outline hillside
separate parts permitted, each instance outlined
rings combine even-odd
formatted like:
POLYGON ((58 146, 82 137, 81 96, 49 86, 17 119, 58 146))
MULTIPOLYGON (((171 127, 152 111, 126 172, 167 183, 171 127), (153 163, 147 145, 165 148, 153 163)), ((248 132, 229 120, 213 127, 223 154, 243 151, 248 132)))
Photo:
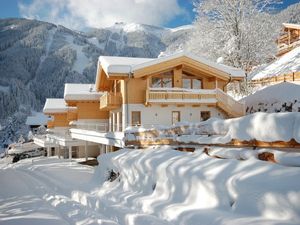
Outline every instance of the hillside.
POLYGON ((100 29, 89 29, 85 32, 77 32, 61 26, 35 20, 19 19, 0 19, 0 128, 0 149, 2 144, 8 143, 16 139, 21 133, 26 134, 26 127, 24 127, 26 116, 30 114, 31 110, 40 111, 47 97, 63 97, 63 83, 87 83, 94 82, 96 71, 96 64, 97 60, 100 55, 110 55, 140 57, 156 57, 168 47, 175 46, 191 32, 192 27, 186 27, 175 29, 170 29, 138 24, 134 24, 118 23, 111 27, 100 29))

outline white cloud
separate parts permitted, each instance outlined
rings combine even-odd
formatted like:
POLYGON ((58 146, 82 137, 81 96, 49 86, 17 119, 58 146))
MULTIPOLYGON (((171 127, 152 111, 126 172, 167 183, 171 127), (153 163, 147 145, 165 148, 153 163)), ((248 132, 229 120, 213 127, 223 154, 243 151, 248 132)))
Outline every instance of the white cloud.
POLYGON ((180 7, 176 0, 32 0, 32 2, 28 4, 19 1, 19 9, 21 16, 26 18, 37 19, 64 25, 71 28, 80 29, 86 27, 106 27, 112 25, 116 22, 128 22, 141 23, 155 25, 163 25, 177 16, 185 16, 186 11, 180 7))

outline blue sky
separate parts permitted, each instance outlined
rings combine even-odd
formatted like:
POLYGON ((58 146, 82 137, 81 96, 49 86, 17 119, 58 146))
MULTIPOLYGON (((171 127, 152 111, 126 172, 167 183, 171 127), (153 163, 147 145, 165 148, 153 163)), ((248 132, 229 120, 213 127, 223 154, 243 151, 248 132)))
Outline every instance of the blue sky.
MULTIPOLYGON (((52 22, 61 23, 67 26, 69 25, 72 26, 72 22, 66 20, 64 17, 70 17, 69 14, 63 17, 62 14, 64 14, 65 6, 60 6, 62 7, 59 15, 53 15, 56 5, 55 1, 59 3, 64 2, 63 0, 4 0, 0 0, 0 18, 17 17, 31 17, 52 22), (48 8, 53 11, 51 14, 52 17, 37 14, 44 10, 48 8), (22 10, 18 7, 18 3, 23 3, 24 6, 22 10), (46 2, 48 1, 52 3, 46 3, 41 5, 40 2, 46 2)), ((142 15, 144 20, 138 21, 136 23, 151 23, 155 25, 159 25, 169 27, 176 27, 182 25, 191 24, 195 17, 193 10, 193 0, 158 0, 156 2, 152 0, 154 6, 155 2, 157 5, 152 7, 160 6, 170 10, 172 14, 165 15, 165 17, 154 19, 159 16, 155 14, 151 15, 152 11, 151 7, 147 6, 151 12, 148 16, 150 18, 147 18, 147 10, 145 10, 145 15, 142 15), (167 4, 162 5, 159 1, 162 1, 167 4), (173 2, 177 3, 177 5, 173 2)), ((282 5, 278 6, 279 9, 285 8, 290 5, 299 2, 299 0, 284 0, 282 5)), ((92 16, 89 18, 84 18, 86 24, 93 26, 93 21, 98 22, 92 16)), ((106 15, 107 21, 113 20, 113 16, 119 12, 112 11, 110 15, 106 15)), ((106 9, 110 7, 115 7, 105 3, 111 1, 103 0, 97 0, 101 5, 106 4, 106 9)), ((78 14, 74 15, 72 14, 75 20, 81 21, 80 15, 83 13, 79 11, 78 14)), ((86 5, 87 0, 74 0, 76 3, 81 2, 86 5)), ((129 17, 130 20, 133 20, 139 17, 129 17)), ((93 12, 98 15, 100 11, 93 12)), ((116 18, 116 22, 121 19, 116 18)), ((124 0, 119 0, 120 2, 124 2, 124 0)), ((142 16, 137 14, 136 16, 142 16)), ((80 26, 79 22, 77 25, 80 26)), ((132 10, 132 7, 129 9, 132 10)), ((126 11, 126 8, 123 10, 126 11)))

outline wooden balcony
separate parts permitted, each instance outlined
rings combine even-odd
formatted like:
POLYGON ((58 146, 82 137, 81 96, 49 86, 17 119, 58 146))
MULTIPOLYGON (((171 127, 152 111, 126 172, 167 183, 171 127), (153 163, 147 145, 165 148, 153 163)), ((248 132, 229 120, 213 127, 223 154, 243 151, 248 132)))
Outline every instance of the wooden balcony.
POLYGON ((192 90, 173 88, 159 89, 155 88, 151 88, 146 91, 146 105, 149 104, 183 104, 214 104, 217 102, 216 97, 216 93, 214 89, 212 90, 205 89, 199 90, 192 90))
POLYGON ((101 96, 100 99, 100 109, 109 109, 107 110, 115 109, 121 107, 122 101, 122 97, 121 93, 107 92, 101 96))
POLYGON ((237 101, 227 94, 220 89, 203 89, 199 90, 179 89, 173 88, 159 89, 151 88, 146 91, 146 105, 151 104, 178 104, 209 105, 214 105, 218 107, 226 113, 230 117, 237 117, 245 115, 245 104, 237 101))

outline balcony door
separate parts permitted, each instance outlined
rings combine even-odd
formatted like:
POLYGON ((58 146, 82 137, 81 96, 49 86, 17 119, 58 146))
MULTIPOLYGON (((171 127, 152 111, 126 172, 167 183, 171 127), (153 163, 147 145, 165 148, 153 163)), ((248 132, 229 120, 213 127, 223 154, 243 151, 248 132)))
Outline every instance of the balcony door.
POLYGON ((172 124, 176 124, 176 123, 180 122, 180 112, 178 111, 172 111, 172 124))

